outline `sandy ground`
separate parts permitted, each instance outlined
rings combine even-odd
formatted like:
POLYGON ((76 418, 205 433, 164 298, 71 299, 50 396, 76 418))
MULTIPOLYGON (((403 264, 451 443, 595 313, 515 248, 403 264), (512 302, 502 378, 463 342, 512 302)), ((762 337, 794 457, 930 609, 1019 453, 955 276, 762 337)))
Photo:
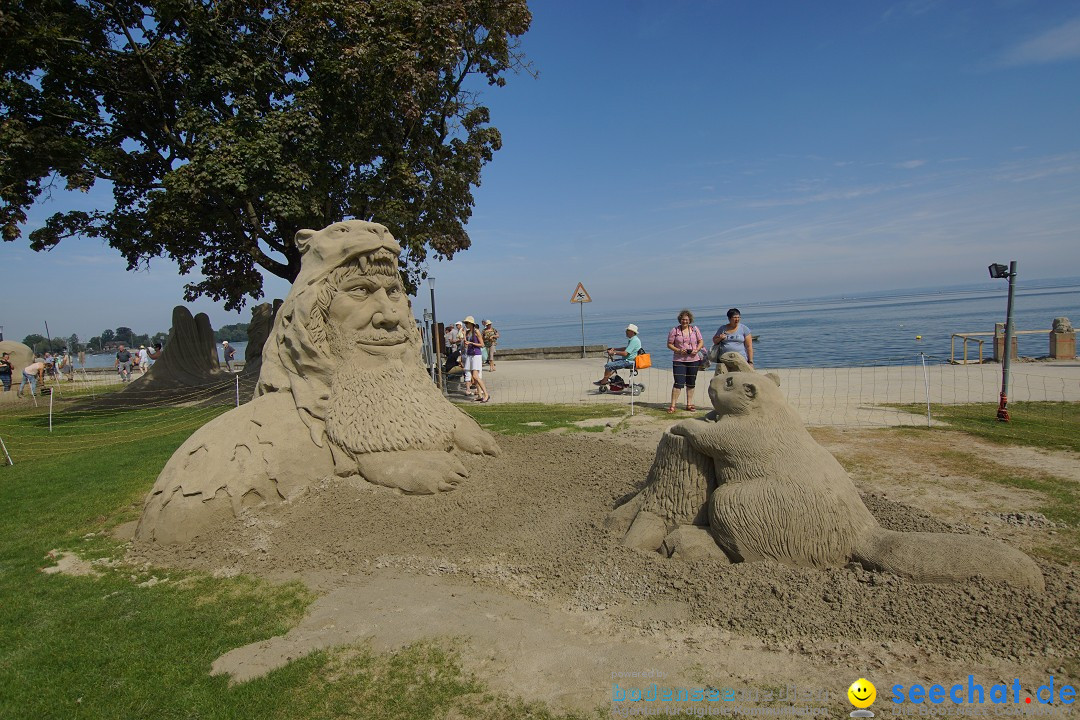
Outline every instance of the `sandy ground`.
MULTIPOLYGON (((589 709, 610 704, 614 685, 645 686, 650 680, 629 673, 650 673, 661 685, 745 688, 788 687, 828 690, 828 698, 810 703, 847 713, 846 687, 861 675, 878 684, 880 698, 894 684, 966 682, 968 674, 987 684, 1019 678, 1028 695, 1053 675, 1057 684, 1080 685, 1080 568, 1039 559, 1047 589, 1041 594, 976 581, 952 586, 923 585, 850 567, 817 572, 767 564, 730 565, 719 561, 682 562, 623 547, 601 525, 607 512, 642 487, 658 438, 670 421, 639 415, 617 432, 500 436, 500 458, 466 458, 471 475, 455 493, 408 498, 362 482, 326 478, 292 503, 248 513, 239 523, 183 547, 133 547, 132 559, 167 566, 198 568, 220 575, 251 573, 275 580, 302 579, 321 594, 302 623, 287 635, 237 649, 218 659, 213 669, 242 682, 316 649, 360 642, 390 650, 424 638, 455 638, 467 667, 497 690, 562 709, 589 709)), ((817 439, 847 464, 869 508, 888 529, 984 533, 1044 558, 1060 543, 1076 543, 1072 532, 1034 513, 1042 501, 1036 494, 982 481, 976 474, 934 463, 929 440, 870 429, 815 430, 817 439)), ((1080 484, 1080 459, 1070 454, 986 447, 985 458, 1003 471, 1037 467, 1080 484)), ((963 449, 980 451, 975 441, 963 449)))

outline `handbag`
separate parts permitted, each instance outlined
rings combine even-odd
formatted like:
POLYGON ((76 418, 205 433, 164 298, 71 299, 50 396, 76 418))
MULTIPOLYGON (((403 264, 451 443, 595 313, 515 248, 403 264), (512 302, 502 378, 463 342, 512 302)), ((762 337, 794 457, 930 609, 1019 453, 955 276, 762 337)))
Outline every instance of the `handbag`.
POLYGON ((699 354, 699 359, 698 364, 700 370, 707 370, 710 366, 710 361, 706 351, 702 350, 699 354))
POLYGON ((640 352, 634 358, 634 367, 639 370, 649 368, 651 367, 651 357, 650 353, 640 352))
POLYGON ((707 355, 707 359, 713 362, 719 363, 720 357, 723 353, 721 343, 716 343, 709 350, 707 355))

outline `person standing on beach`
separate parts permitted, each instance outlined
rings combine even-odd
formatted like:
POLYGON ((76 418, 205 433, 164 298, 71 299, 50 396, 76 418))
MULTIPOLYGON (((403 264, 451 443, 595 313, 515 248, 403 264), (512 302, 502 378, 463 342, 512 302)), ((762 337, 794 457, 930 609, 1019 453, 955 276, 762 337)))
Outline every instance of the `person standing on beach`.
POLYGON ((10 354, 4 351, 0 357, 0 381, 3 387, 3 392, 10 392, 12 383, 12 376, 14 371, 14 367, 10 360, 10 354))
POLYGON ((138 361, 138 366, 141 374, 145 374, 149 367, 149 355, 145 345, 140 345, 137 355, 138 361))
POLYGON ((483 337, 472 315, 464 319, 465 327, 464 341, 465 350, 464 357, 466 374, 469 374, 471 383, 476 391, 477 401, 486 403, 490 400, 490 396, 482 379, 482 370, 483 364, 482 359, 483 337))
POLYGON ((226 366, 227 372, 234 372, 232 364, 235 354, 235 348, 231 346, 227 340, 223 340, 222 345, 224 360, 226 366))
POLYGON ((489 319, 483 321, 484 329, 482 334, 485 347, 488 355, 489 371, 494 372, 495 368, 494 358, 497 341, 499 337, 499 332, 493 326, 492 321, 489 319))
POLYGON ((693 313, 688 309, 682 309, 678 316, 678 325, 668 333, 667 345, 673 352, 673 371, 674 381, 668 413, 674 413, 679 396, 683 388, 686 387, 686 411, 696 411, 693 400, 704 341, 700 329, 693 325, 693 313))
POLYGON ((132 364, 131 360, 132 355, 126 348, 124 344, 120 344, 116 357, 115 367, 119 373, 122 382, 128 382, 130 379, 132 364))
POLYGON ((71 355, 66 347, 62 352, 63 353, 59 358, 57 364, 57 369, 60 376, 67 375, 69 382, 74 382, 74 370, 71 355))
MULTIPOLYGON (((720 345, 718 355, 727 352, 735 352, 743 356, 749 364, 754 365, 754 359, 751 330, 741 323, 741 311, 736 308, 732 308, 727 311, 728 324, 720 327, 714 335, 713 342, 720 345)), ((722 372, 723 364, 717 362, 716 374, 722 372)))

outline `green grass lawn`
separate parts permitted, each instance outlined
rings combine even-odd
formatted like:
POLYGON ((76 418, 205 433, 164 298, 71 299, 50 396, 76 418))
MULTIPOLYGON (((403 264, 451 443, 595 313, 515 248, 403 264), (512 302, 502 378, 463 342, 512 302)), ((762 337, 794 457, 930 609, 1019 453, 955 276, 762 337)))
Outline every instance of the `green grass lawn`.
MULTIPOLYGON (((983 404, 971 404, 957 405, 937 404, 932 406, 931 412, 934 419, 948 423, 951 427, 993 442, 1021 445, 1051 449, 1062 449, 1080 452, 1080 403, 1060 402, 1017 402, 1009 404, 1010 422, 999 421, 996 417, 997 405, 983 404)), ((903 405, 902 409, 915 414, 925 414, 926 405, 903 405)))
POLYGON ((301 584, 273 585, 253 578, 216 579, 202 573, 124 566, 122 545, 107 533, 114 525, 137 518, 145 495, 170 455, 195 428, 230 408, 75 409, 58 402, 50 434, 46 409, 11 408, 0 431, 16 465, 0 467, 0 506, 3 510, 0 562, 0 718, 154 718, 366 718, 379 719, 444 718, 452 708, 463 718, 550 718, 547 709, 492 695, 462 670, 452 645, 437 642, 417 644, 392 654, 376 654, 363 646, 313 654, 252 682, 230 686, 226 678, 209 676, 212 661, 228 650, 286 632, 298 622, 313 597, 301 584), (101 561, 97 577, 42 573, 52 550, 75 552, 84 559, 101 561))
POLYGON ((494 432, 513 435, 520 435, 538 432, 548 432, 557 428, 565 428, 570 430, 599 432, 605 430, 604 426, 579 427, 575 423, 585 420, 604 418, 615 418, 619 422, 630 414, 628 408, 606 404, 551 404, 533 403, 511 404, 483 404, 475 403, 458 403, 458 407, 474 418, 483 427, 494 432))
MULTIPOLYGON (((546 708, 495 695, 463 670, 450 642, 421 643, 387 655, 359 646, 313 654, 252 682, 232 686, 223 678, 208 675, 213 660, 232 648, 281 634, 297 623, 313 597, 299 584, 274 585, 252 578, 217 579, 201 573, 123 565, 124 547, 108 533, 117 524, 138 518, 144 497, 170 455, 194 429, 229 409, 229 405, 207 408, 147 407, 137 409, 74 407, 69 396, 57 401, 50 433, 47 408, 6 407, 0 431, 16 465, 0 467, 0 506, 3 519, 0 546, 0 718, 318 718, 370 718, 374 720, 457 717, 485 719, 553 717, 546 708), (41 573, 53 549, 100 561, 97 577, 41 573)), ((1003 426, 984 419, 986 408, 937 407, 937 417, 993 440, 1053 447, 1077 419, 1075 408, 1050 408, 1038 422, 1032 409, 1015 404, 1013 425, 1003 426)), ((558 428, 578 429, 575 421, 626 416, 626 408, 603 405, 472 405, 462 406, 484 426, 501 433, 543 432, 558 428)), ((1076 495, 1054 496, 1054 488, 1038 486, 1060 505, 1076 508, 1076 495)))

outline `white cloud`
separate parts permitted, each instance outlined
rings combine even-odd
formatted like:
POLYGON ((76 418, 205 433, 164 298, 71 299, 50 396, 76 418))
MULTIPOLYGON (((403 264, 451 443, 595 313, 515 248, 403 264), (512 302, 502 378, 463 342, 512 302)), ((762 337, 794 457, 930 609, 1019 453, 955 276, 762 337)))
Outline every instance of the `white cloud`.
POLYGON ((1005 52, 1000 61, 1001 66, 1018 66, 1049 63, 1080 58, 1080 16, 1067 22, 1060 26, 1028 39, 1005 52))
POLYGON ((926 164, 926 160, 908 160, 910 161, 901 162, 896 164, 895 167, 902 169, 914 169, 926 164))

